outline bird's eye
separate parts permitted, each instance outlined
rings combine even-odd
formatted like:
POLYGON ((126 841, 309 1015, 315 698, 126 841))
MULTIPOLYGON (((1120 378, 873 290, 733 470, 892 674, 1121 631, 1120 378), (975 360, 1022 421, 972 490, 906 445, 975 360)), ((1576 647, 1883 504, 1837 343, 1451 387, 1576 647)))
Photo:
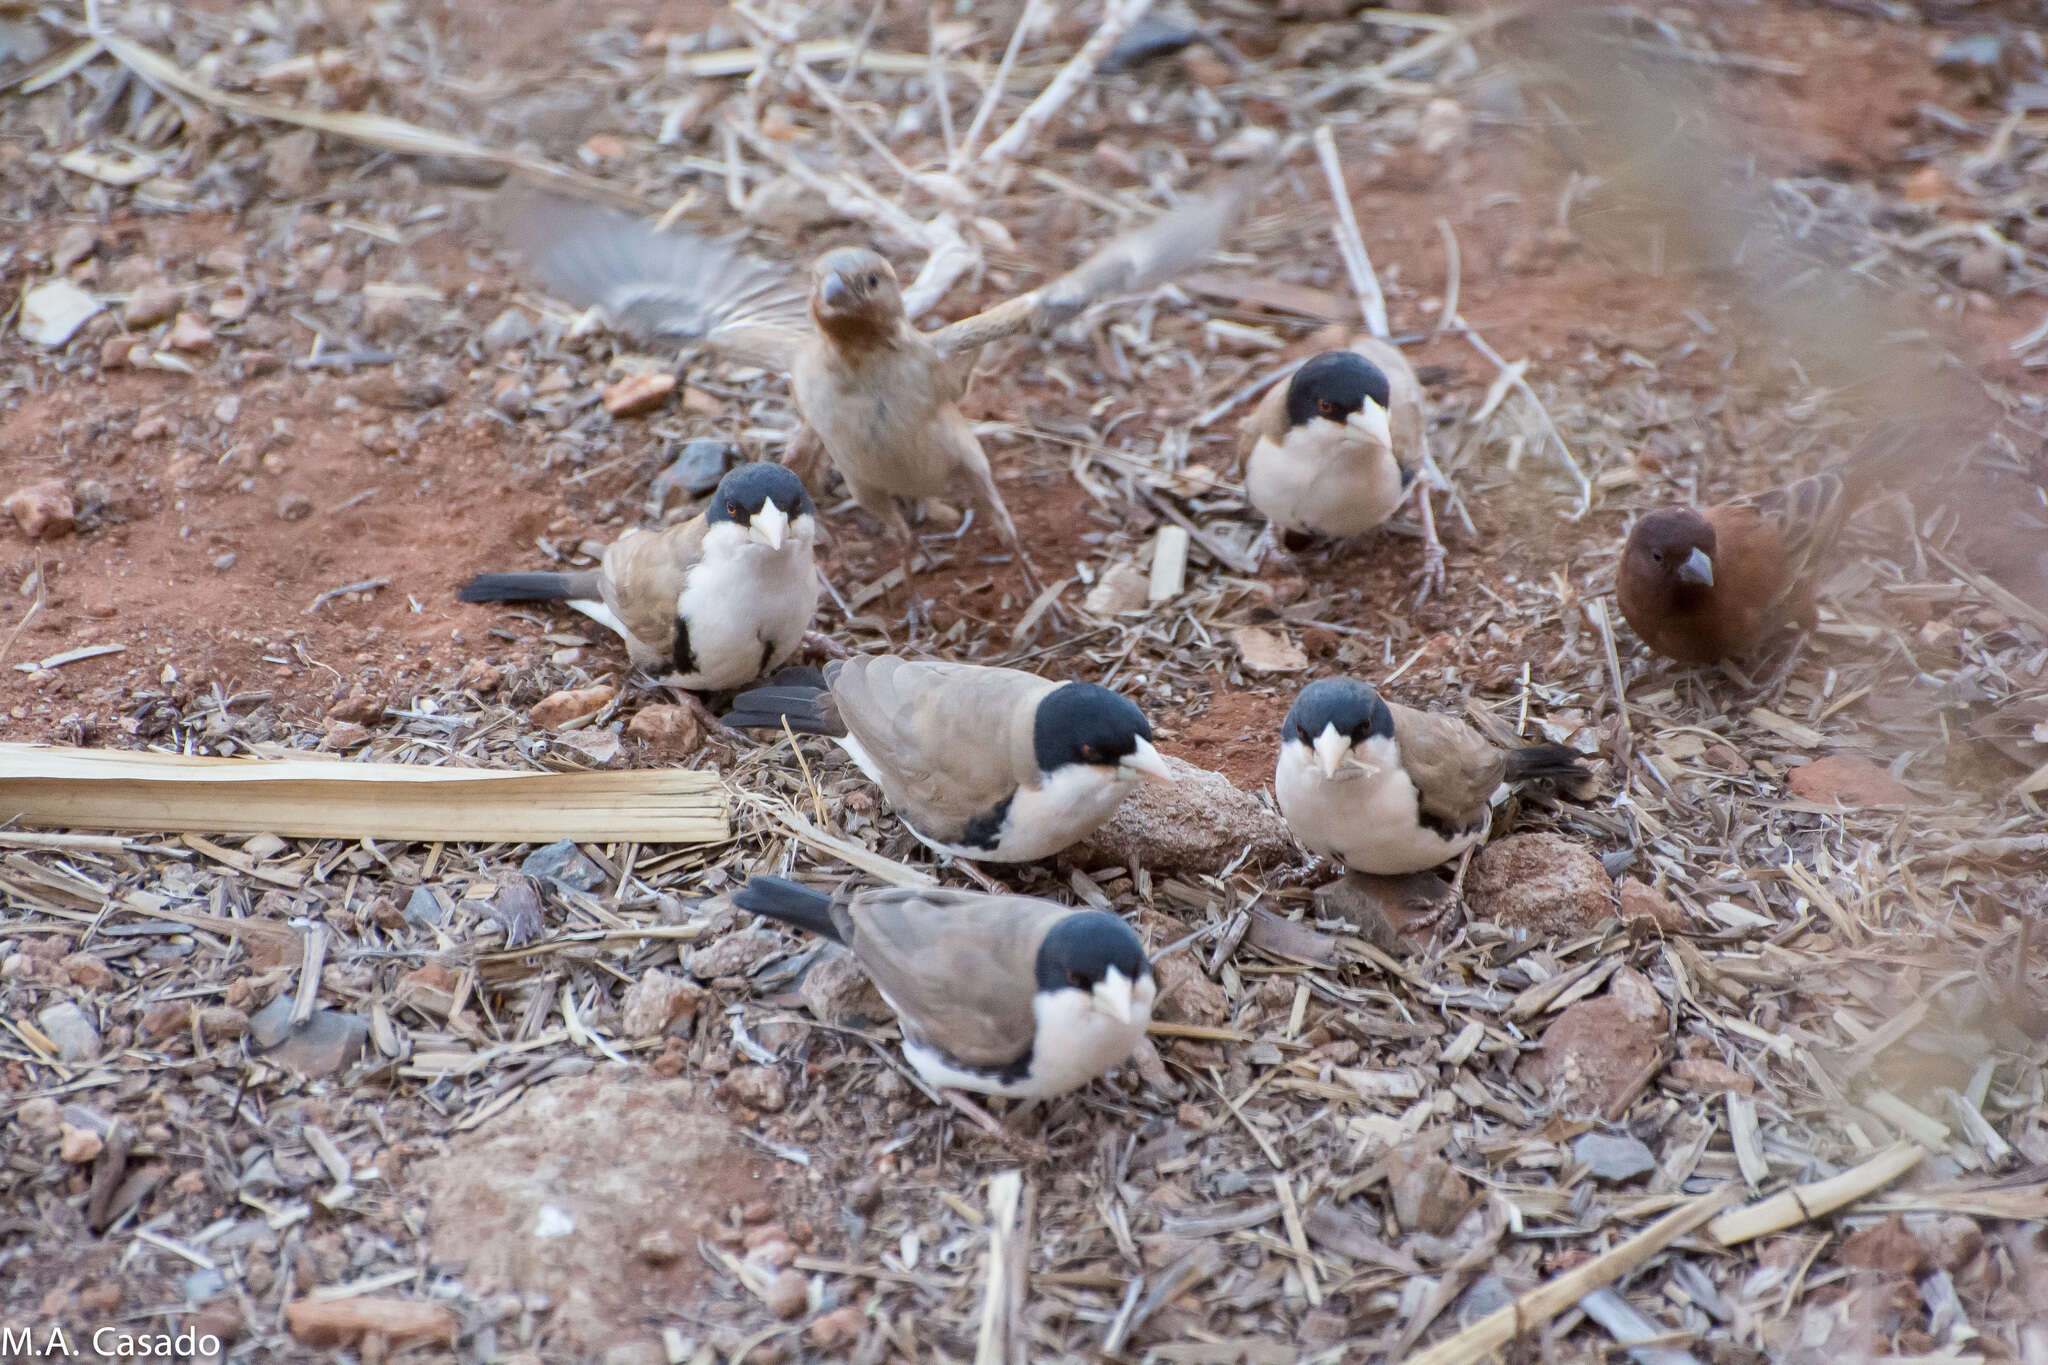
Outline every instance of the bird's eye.
POLYGON ((740 518, 743 514, 741 505, 736 501, 728 501, 726 508, 728 515, 736 519, 740 518))
POLYGON ((1068 973, 1068 981, 1071 986, 1082 989, 1088 989, 1088 983, 1083 973, 1077 970, 1073 970, 1068 973))
POLYGON ((1339 404, 1333 400, 1326 398, 1318 401, 1318 407, 1322 416, 1333 419, 1337 418, 1340 414, 1339 404))
POLYGON ((1100 762, 1102 757, 1100 748, 1093 744, 1084 744, 1079 747, 1078 753, 1083 762, 1092 764, 1100 762))
POLYGON ((1306 726, 1297 726, 1297 734, 1300 740, 1306 744, 1313 744, 1314 737, 1306 726))
POLYGON ((866 277, 865 284, 868 289, 873 289, 877 287, 879 283, 879 278, 878 274, 871 273, 866 277))
POLYGON ((1651 557, 1653 561, 1661 564, 1664 559, 1663 551, 1652 551, 1651 557))

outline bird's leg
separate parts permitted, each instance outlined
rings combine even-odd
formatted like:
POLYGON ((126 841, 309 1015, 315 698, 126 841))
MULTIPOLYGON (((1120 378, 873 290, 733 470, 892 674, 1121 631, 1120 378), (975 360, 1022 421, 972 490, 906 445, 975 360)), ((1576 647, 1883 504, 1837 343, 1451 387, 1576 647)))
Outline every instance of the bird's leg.
POLYGON ((1005 1147, 1028 1162, 1035 1163, 1048 1160, 1050 1153, 1044 1145, 1022 1137, 1008 1129, 985 1108, 961 1091, 948 1087, 940 1087, 936 1092, 940 1097, 992 1136, 1005 1147))
POLYGON ((804 649, 821 653, 830 658, 841 659, 852 657, 852 651, 822 631, 810 630, 805 633, 802 643, 804 649))
POLYGON ((1008 888, 990 878, 971 861, 955 857, 950 860, 950 866, 955 867, 985 891, 992 894, 1006 895, 1011 894, 1008 888))
POLYGON ((718 733, 724 725, 696 693, 679 687, 670 686, 667 690, 672 693, 680 704, 693 714, 707 735, 718 733))
POLYGON ((1774 703, 1779 699, 1803 658, 1805 639, 1803 632, 1790 632, 1791 637, 1782 660, 1761 683, 1763 700, 1774 703))
POLYGON ((1419 584, 1414 604, 1419 607, 1433 596, 1441 593, 1444 587, 1446 554, 1437 531, 1429 485, 1426 478, 1418 478, 1417 503, 1425 543, 1423 563, 1414 581, 1419 584))
POLYGON ((1248 551, 1248 556, 1256 572, 1263 573, 1271 569, 1292 577, 1301 567, 1299 556, 1285 547, 1283 534, 1270 521, 1248 551))
POLYGON ((963 463, 972 486, 973 497, 985 516, 990 520, 1004 544, 1010 550, 1029 589, 1035 597, 1043 588, 1023 547, 1010 514, 994 481, 985 456, 963 463))

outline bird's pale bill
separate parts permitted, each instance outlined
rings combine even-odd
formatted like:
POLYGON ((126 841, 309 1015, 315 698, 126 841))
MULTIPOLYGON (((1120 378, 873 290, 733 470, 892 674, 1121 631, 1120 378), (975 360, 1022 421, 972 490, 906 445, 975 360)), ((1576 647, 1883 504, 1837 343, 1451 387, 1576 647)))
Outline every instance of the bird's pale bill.
POLYGON ((1708 587, 1712 587, 1714 583, 1713 562, 1703 549, 1695 546, 1688 557, 1675 571, 1674 576, 1681 582, 1708 587))
POLYGON ((749 518, 750 535, 759 540, 773 550, 780 550, 784 545, 788 532, 790 521, 788 514, 771 499, 764 500, 762 507, 749 518))
POLYGON ((1118 967, 1110 966, 1101 980, 1095 984, 1091 993, 1095 1007, 1120 1023, 1128 1025, 1136 1022, 1134 995, 1134 984, 1118 967))
POLYGON ((1390 414, 1386 408, 1368 396, 1358 410, 1349 414, 1346 419, 1347 425, 1367 436, 1383 447, 1391 447, 1390 414))
POLYGON ((1136 739, 1134 751, 1118 761, 1119 776, 1135 780, 1141 779, 1161 784, 1172 784, 1175 780, 1163 758, 1148 741, 1141 737, 1136 739))
POLYGON ((1332 723, 1327 723, 1312 745, 1318 767, 1326 779, 1334 780, 1347 763, 1354 764, 1369 774, 1378 771, 1377 766, 1357 759, 1353 755, 1353 742, 1332 723))

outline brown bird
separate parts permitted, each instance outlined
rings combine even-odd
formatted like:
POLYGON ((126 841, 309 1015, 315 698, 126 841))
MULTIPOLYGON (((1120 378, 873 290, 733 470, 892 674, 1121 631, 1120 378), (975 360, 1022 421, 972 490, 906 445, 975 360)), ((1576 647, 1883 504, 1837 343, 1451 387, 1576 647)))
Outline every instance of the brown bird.
POLYGON ((590 206, 551 201, 520 214, 518 236, 551 288, 580 304, 595 304, 628 329, 705 342, 788 374, 799 413, 845 480, 851 495, 903 545, 906 576, 914 567, 917 540, 897 500, 934 498, 960 482, 1030 575, 1015 529, 971 423, 958 406, 982 346, 1026 330, 1046 330, 1107 295, 1145 287, 1197 262, 1215 246, 1248 196, 1233 190, 1200 199, 1114 241, 1066 276, 964 320, 927 333, 911 325, 893 266, 872 249, 843 247, 822 255, 810 271, 808 296, 796 296, 782 285, 789 273, 720 243, 680 232, 663 232, 590 206))
POLYGON ((1894 421, 1883 425, 1856 454, 1804 479, 1776 489, 1738 497, 1705 509, 1665 508, 1643 515, 1629 533, 1617 572, 1617 599, 1624 618, 1653 651, 1680 663, 1705 664, 1746 654, 1788 624, 1809 631, 1817 622, 1815 586, 1851 512, 1912 469, 1933 433, 1924 426, 1894 421))

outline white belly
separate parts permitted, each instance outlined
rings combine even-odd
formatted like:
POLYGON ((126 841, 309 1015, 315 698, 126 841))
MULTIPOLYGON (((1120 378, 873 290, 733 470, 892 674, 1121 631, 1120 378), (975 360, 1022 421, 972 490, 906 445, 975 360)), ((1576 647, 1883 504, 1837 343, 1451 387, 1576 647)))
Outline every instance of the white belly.
MULTIPOLYGON (((1352 870, 1378 875, 1401 875, 1433 868, 1458 855, 1480 838, 1483 826, 1448 840, 1420 823, 1415 787, 1397 761, 1382 762, 1375 773, 1347 766, 1336 779, 1326 779, 1304 745, 1283 745, 1275 776, 1275 792, 1282 813, 1298 841, 1314 853, 1337 858, 1352 870)), ((1367 741, 1368 751, 1385 741, 1367 741)))
POLYGON ((1008 1083, 950 1066, 936 1050, 905 1035, 904 1056, 927 1082, 937 1086, 1016 1098, 1043 1099, 1066 1093, 1099 1077, 1126 1061, 1143 1037, 1151 1015, 1148 1007, 1135 1009, 1132 1023, 1125 1024, 1095 1008, 1087 995, 1073 990, 1035 1000, 1036 1035, 1030 1069, 1022 1079, 1008 1083))
POLYGON ((1280 529, 1336 536, 1359 535, 1382 524, 1400 502, 1403 488, 1398 467, 1389 453, 1352 440, 1347 448, 1338 448, 1336 441, 1312 444, 1307 451, 1285 449, 1263 436, 1254 446, 1246 465, 1246 490, 1250 503, 1280 529))
MULTIPOLYGON (((1020 863, 1050 857, 1100 830, 1134 788, 1135 782, 1099 768, 1074 766, 1063 770, 1040 788, 1020 788, 1013 796, 993 849, 944 842, 918 829, 905 812, 897 812, 904 824, 924 845, 943 855, 977 861, 1020 863)), ((885 786, 877 764, 854 737, 848 736, 835 740, 876 785, 885 786)))
POLYGON ((700 563, 690 572, 679 600, 678 615, 688 624, 690 649, 697 668, 689 674, 669 673, 662 682, 692 690, 720 691, 742 686, 785 662, 800 645, 815 612, 819 590, 812 549, 804 544, 782 554, 751 543, 728 557, 700 563))

